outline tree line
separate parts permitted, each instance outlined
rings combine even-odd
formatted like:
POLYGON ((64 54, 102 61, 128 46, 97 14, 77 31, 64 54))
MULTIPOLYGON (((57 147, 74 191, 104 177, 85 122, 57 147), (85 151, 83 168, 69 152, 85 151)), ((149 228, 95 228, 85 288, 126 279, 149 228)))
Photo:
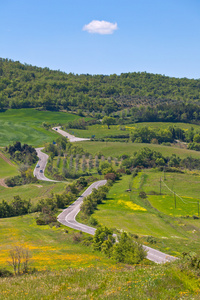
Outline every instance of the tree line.
POLYGON ((95 116, 109 115, 120 111, 122 114, 121 120, 123 120, 123 114, 131 114, 133 120, 137 121, 164 120, 172 121, 199 120, 200 80, 189 79, 185 78, 173 78, 161 75, 143 72, 123 73, 119 76, 115 74, 111 75, 95 75, 83 74, 79 75, 70 73, 69 74, 59 71, 53 71, 47 68, 41 68, 6 59, 0 58, 0 109, 15 108, 27 108, 34 107, 46 110, 55 110, 64 109, 77 112, 81 115, 83 111, 91 113, 95 116))
POLYGON ((5 218, 9 217, 20 216, 28 213, 39 212, 37 219, 37 224, 42 225, 48 224, 52 222, 56 222, 56 218, 55 214, 58 208, 62 208, 62 209, 66 207, 76 200, 76 198, 80 191, 90 183, 93 178, 79 178, 76 182, 70 184, 66 187, 65 191, 59 194, 53 194, 49 197, 40 199, 36 204, 33 204, 31 200, 23 199, 18 195, 14 196, 13 200, 9 202, 3 199, 0 203, 0 218, 5 218))
POLYGON ((175 154, 170 155, 172 156, 163 156, 159 151, 151 150, 149 147, 145 147, 136 152, 131 156, 126 155, 123 160, 121 164, 121 168, 124 168, 128 170, 132 171, 136 168, 140 169, 145 168, 161 168, 159 169, 163 171, 164 167, 166 172, 182 172, 182 169, 190 169, 188 170, 196 169, 200 169, 200 159, 194 158, 190 156, 186 156, 188 157, 182 159, 178 156, 175 154))

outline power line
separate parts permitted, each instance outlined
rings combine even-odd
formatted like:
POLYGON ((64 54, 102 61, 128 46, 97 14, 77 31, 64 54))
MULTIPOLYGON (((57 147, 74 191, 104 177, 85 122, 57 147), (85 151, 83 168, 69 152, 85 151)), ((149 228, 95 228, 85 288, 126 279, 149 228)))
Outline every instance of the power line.
POLYGON ((166 187, 171 193, 175 195, 185 204, 195 204, 198 202, 187 201, 186 199, 184 202, 183 198, 169 188, 166 183, 162 180, 162 177, 161 180, 166 187))

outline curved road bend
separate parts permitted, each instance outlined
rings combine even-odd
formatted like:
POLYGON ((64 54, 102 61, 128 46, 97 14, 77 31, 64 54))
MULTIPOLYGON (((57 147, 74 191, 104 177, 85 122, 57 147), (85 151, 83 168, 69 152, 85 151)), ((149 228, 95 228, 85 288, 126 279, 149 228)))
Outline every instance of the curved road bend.
POLYGON ((48 158, 48 155, 42 152, 41 150, 45 148, 35 148, 35 149, 37 153, 38 158, 39 156, 39 160, 36 166, 33 173, 35 177, 39 180, 55 182, 60 182, 58 181, 53 180, 46 178, 48 177, 45 177, 44 173, 46 166, 48 158), (37 166, 38 164, 39 166, 38 168, 37 166))
MULTIPOLYGON (((93 188, 99 189, 97 188, 102 185, 106 184, 106 180, 103 180, 95 182, 93 184, 89 186, 87 190, 71 205, 60 214, 57 219, 60 223, 71 228, 85 232, 94 236, 96 229, 86 225, 80 223, 75 220, 76 217, 80 210, 80 207, 83 201, 84 197, 86 197, 90 194, 91 194, 93 188)), ((174 257, 149 247, 145 246, 143 246, 144 248, 147 252, 147 259, 148 259, 157 263, 164 263, 176 260, 177 258, 174 257)))
POLYGON ((98 187, 105 185, 107 181, 105 180, 101 180, 96 182, 95 182, 90 185, 78 199, 60 214, 59 215, 57 219, 60 223, 71 228, 78 230, 94 235, 96 229, 86 225, 79 223, 75 220, 77 214, 79 213, 81 204, 82 204, 84 197, 86 197, 91 194, 93 189, 95 188, 98 189, 98 187))
POLYGON ((70 142, 76 142, 90 140, 89 138, 81 138, 75 137, 75 136, 70 134, 67 132, 60 129, 60 126, 56 126, 58 127, 51 128, 54 130, 65 137, 69 139, 70 142))

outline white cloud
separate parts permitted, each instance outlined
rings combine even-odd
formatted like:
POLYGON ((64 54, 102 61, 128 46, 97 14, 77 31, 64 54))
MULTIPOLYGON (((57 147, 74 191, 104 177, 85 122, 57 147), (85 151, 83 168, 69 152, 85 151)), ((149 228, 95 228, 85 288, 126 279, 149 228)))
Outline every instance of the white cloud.
POLYGON ((90 33, 96 33, 104 35, 107 34, 111 34, 116 30, 118 29, 117 24, 118 23, 111 23, 106 21, 102 21, 94 20, 93 21, 83 27, 84 32, 85 31, 88 31, 90 33))

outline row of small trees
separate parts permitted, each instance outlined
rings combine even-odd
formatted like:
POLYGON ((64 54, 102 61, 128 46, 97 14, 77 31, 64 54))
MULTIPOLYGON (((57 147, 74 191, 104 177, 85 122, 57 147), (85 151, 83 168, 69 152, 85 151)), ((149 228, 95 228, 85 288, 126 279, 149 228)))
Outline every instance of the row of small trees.
POLYGON ((102 203, 102 202, 106 197, 106 193, 108 192, 108 188, 105 184, 104 186, 99 187, 97 191, 97 189, 93 189, 92 193, 87 197, 85 198, 84 199, 80 209, 84 216, 87 217, 91 215, 94 211, 96 209, 97 205, 102 203))
POLYGON ((174 154, 168 157, 164 157, 160 152, 153 150, 147 147, 144 147, 134 154, 134 156, 128 156, 124 157, 124 159, 121 164, 121 167, 123 167, 127 169, 133 169, 137 167, 142 168, 162 167, 166 167, 166 171, 170 170, 171 169, 167 169, 171 167, 178 168, 199 169, 200 169, 200 159, 194 158, 190 156, 187 157, 182 159, 174 154))
POLYGON ((48 198, 40 199, 36 205, 33 204, 30 199, 28 200, 21 199, 20 195, 15 196, 11 202, 4 200, 0 201, 0 218, 3 218, 23 215, 28 213, 37 212, 43 212, 47 214, 55 214, 57 208, 64 208, 73 202, 76 198, 79 193, 88 183, 89 179, 88 178, 88 182, 85 178, 81 178, 75 183, 73 183, 67 186, 67 189, 61 194, 52 194, 52 196, 48 198))
POLYGON ((151 142, 158 143, 169 142, 171 143, 175 141, 173 140, 180 140, 186 142, 191 142, 200 143, 200 132, 193 129, 195 128, 192 127, 186 131, 179 127, 175 126, 169 126, 168 128, 164 129, 152 129, 151 127, 145 126, 144 127, 138 128, 137 128, 131 133, 131 137, 130 137, 132 142, 141 143, 153 143, 151 142))

